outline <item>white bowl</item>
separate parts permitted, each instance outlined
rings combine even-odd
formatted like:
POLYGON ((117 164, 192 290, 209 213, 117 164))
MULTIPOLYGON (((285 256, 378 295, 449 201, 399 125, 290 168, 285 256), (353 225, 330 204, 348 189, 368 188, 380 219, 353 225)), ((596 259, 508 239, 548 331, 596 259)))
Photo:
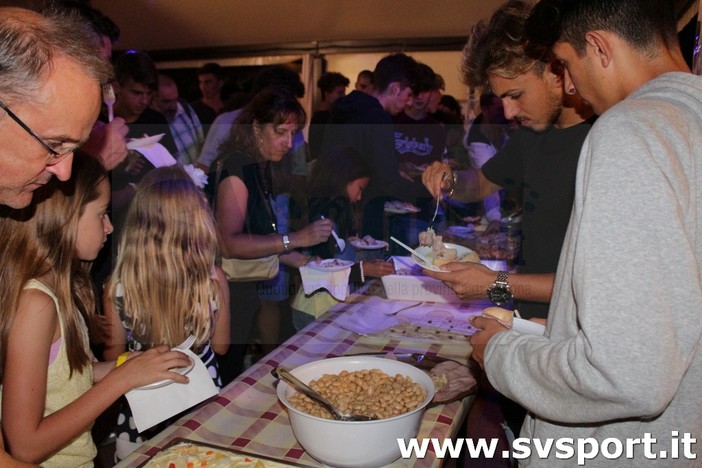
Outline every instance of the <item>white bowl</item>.
POLYGON ((366 356, 350 356, 320 360, 294 368, 291 373, 307 384, 325 374, 339 374, 342 370, 353 371, 368 369, 379 369, 389 375, 401 374, 410 377, 423 388, 426 394, 424 401, 415 409, 407 413, 390 418, 371 421, 353 422, 322 419, 303 412, 295 408, 287 399, 296 391, 282 380, 278 382, 277 395, 281 402, 287 407, 292 429, 297 440, 307 453, 324 464, 335 467, 373 467, 387 465, 400 457, 401 453, 397 439, 409 440, 417 435, 424 410, 431 401, 435 392, 433 381, 425 372, 405 363, 389 359, 366 356))

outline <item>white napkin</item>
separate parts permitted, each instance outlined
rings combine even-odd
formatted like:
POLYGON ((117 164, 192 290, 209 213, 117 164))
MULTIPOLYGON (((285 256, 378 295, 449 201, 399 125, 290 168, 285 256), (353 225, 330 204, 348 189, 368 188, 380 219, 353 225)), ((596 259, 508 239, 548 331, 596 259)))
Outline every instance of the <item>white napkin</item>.
POLYGON ((398 324, 399 320, 393 315, 389 315, 395 311, 407 307, 406 303, 385 300, 377 297, 372 297, 362 302, 357 303, 347 308, 335 322, 343 328, 361 335, 372 334, 398 324))
POLYGON ((160 167, 175 165, 176 161, 175 159, 164 146, 159 143, 155 143, 150 145, 136 148, 133 150, 140 153, 157 168, 160 167))
POLYGON ((340 301, 345 301, 348 293, 348 285, 351 268, 346 268, 342 270, 330 272, 318 270, 305 266, 299 268, 303 285, 303 289, 306 295, 308 295, 319 289, 325 289, 335 298, 340 301))
POLYGON ((133 389, 126 394, 133 416, 137 430, 141 432, 217 394, 218 390, 213 381, 205 365, 191 350, 184 351, 195 365, 187 375, 189 379, 189 384, 171 383, 162 387, 147 389, 133 389))

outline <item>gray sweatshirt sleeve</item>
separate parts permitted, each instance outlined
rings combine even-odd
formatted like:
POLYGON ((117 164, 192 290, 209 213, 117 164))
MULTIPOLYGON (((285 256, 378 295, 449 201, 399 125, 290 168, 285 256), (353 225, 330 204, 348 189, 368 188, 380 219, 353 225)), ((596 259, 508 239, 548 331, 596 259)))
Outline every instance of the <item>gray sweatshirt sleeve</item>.
POLYGON ((664 411, 676 395, 702 340, 700 257, 699 181, 700 149, 702 141, 698 124, 674 107, 659 103, 657 109, 633 101, 612 109, 597 121, 584 145, 579 164, 574 208, 559 264, 546 337, 523 336, 511 331, 494 336, 486 349, 485 368, 491 383, 501 392, 522 404, 539 418, 564 423, 595 423, 625 418, 652 418, 664 411), (695 138, 699 145, 692 152, 689 145, 695 138))

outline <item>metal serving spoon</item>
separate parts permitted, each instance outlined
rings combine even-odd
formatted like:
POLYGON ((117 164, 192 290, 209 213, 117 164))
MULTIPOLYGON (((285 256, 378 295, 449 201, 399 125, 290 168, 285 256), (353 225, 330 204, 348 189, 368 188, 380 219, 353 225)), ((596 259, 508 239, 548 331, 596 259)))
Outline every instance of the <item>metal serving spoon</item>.
POLYGON ((334 419, 342 421, 369 421, 376 420, 376 417, 362 415, 342 413, 335 405, 304 383, 291 374, 289 371, 281 367, 276 367, 272 372, 274 376, 276 376, 284 380, 296 389, 307 396, 320 404, 331 413, 334 419))

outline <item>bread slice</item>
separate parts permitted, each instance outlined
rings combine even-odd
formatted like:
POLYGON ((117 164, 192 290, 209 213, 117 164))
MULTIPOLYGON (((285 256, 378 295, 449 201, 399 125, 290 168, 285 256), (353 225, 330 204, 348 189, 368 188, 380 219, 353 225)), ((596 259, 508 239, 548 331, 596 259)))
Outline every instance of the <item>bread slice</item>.
POLYGON ((457 261, 457 249, 445 249, 436 254, 433 262, 435 266, 439 267, 445 264, 457 261))
POLYGON ((480 263, 480 258, 476 251, 472 251, 462 256, 458 259, 458 262, 467 262, 480 263))
POLYGON ((509 328, 511 328, 512 323, 514 315, 513 311, 505 309, 498 307, 489 307, 484 309, 482 315, 485 316, 489 316, 497 319, 500 323, 509 328))

